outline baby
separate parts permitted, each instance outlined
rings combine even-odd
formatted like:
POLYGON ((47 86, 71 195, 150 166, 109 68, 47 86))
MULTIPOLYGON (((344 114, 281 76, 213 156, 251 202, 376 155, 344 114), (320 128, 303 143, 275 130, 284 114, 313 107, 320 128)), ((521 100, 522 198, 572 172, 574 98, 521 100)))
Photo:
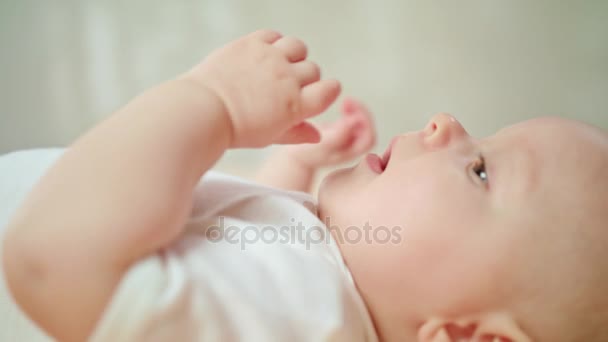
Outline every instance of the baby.
POLYGON ((321 143, 342 153, 322 155, 309 144, 288 146, 260 172, 260 182, 292 190, 309 190, 312 174, 306 166, 343 161, 373 146, 374 138, 370 115, 356 100, 345 101, 343 125, 350 128, 324 128, 322 132, 306 120, 323 112, 341 93, 338 81, 321 79, 318 66, 306 59, 306 47, 301 41, 264 29, 244 37, 216 51, 188 73, 147 91, 76 141, 42 177, 13 216, 3 241, 3 268, 11 293, 24 312, 49 334, 62 341, 101 340, 239 340, 416 341, 608 341, 608 233, 608 136, 599 129, 560 118, 543 118, 520 123, 482 140, 471 138, 458 121, 446 114, 435 115, 423 130, 395 137, 383 155, 368 154, 359 165, 332 173, 321 182, 316 207, 302 193, 277 190, 221 177, 198 183, 228 148, 258 148, 274 144, 321 143), (251 244, 246 251, 228 244, 228 229, 220 239, 209 231, 221 215, 234 224, 245 222, 289 224, 296 220, 306 225, 323 224, 323 244, 251 244), (309 310, 294 319, 296 308, 309 310))

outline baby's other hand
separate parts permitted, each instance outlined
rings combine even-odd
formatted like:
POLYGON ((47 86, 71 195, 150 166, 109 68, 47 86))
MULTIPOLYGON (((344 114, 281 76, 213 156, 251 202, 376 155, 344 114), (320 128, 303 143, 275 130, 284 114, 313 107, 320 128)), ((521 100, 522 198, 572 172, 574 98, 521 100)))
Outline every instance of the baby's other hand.
POLYGON ((185 75, 185 79, 202 86, 201 91, 208 91, 221 100, 226 110, 232 128, 231 147, 262 147, 275 143, 303 143, 319 141, 319 133, 316 128, 305 120, 323 112, 334 102, 340 92, 340 83, 335 80, 322 80, 318 66, 307 58, 307 46, 295 37, 283 37, 280 33, 269 30, 260 30, 243 37, 213 52, 201 63, 185 75))
POLYGON ((342 105, 342 117, 336 121, 322 124, 318 127, 321 134, 321 141, 316 144, 295 145, 284 147, 287 153, 291 154, 292 158, 303 166, 310 168, 317 168, 331 166, 350 161, 369 151, 376 144, 376 132, 372 115, 366 107, 361 103, 353 99, 347 98, 342 105))

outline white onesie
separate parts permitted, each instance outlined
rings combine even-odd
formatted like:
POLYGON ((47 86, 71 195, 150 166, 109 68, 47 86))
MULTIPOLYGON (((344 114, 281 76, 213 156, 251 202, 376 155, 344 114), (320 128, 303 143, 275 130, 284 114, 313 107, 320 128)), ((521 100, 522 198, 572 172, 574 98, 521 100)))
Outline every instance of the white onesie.
MULTIPOLYGON (((194 206, 183 235, 173 244, 132 266, 121 282, 92 336, 91 341, 344 341, 377 341, 371 321, 364 304, 343 261, 336 243, 316 215, 313 197, 304 193, 282 191, 214 172, 209 172, 201 179, 194 192, 194 206)), ((28 152, 33 157, 45 151, 28 152)), ((4 182, 0 182, 0 200, 3 190, 4 182)), ((2 159, 7 157, 0 157, 0 172, 2 172, 2 159)), ((8 175, 0 174, 0 180, 8 175)))

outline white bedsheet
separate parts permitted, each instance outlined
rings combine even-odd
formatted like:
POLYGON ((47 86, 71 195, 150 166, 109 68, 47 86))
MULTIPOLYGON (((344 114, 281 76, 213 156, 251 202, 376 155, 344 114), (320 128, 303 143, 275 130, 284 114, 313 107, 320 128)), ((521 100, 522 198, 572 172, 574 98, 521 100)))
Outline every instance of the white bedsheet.
MULTIPOLYGON (((0 241, 2 241, 7 222, 14 211, 24 198, 31 188, 47 169, 62 153, 63 149, 36 149, 5 154, 0 156, 0 241)), ((22 313, 9 295, 4 278, 4 272, 0 272, 0 341, 5 342, 45 342, 51 340, 22 313)), ((2 263, 2 243, 0 243, 0 271, 2 263)))

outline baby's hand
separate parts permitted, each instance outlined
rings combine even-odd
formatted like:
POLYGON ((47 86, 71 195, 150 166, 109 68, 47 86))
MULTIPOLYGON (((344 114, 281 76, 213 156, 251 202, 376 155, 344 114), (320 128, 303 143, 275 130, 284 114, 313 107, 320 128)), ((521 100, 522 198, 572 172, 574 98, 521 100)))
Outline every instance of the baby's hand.
POLYGON ((316 144, 297 145, 284 147, 289 154, 299 163, 303 166, 313 169, 340 164, 340 163, 347 162, 367 152, 375 145, 376 139, 376 132, 372 115, 364 105, 352 99, 347 99, 343 102, 342 111, 342 117, 336 121, 320 125, 321 137, 321 141, 316 144))
POLYGON ((320 80, 320 70, 316 64, 307 60, 307 49, 304 43, 294 37, 282 37, 279 33, 268 30, 261 30, 239 39, 212 53, 200 64, 185 75, 185 79, 189 79, 205 87, 221 99, 227 110, 232 127, 231 147, 262 147, 275 143, 294 143, 315 142, 319 141, 319 133, 315 127, 304 120, 319 114, 326 110, 335 100, 340 92, 340 83, 334 80, 320 80))

